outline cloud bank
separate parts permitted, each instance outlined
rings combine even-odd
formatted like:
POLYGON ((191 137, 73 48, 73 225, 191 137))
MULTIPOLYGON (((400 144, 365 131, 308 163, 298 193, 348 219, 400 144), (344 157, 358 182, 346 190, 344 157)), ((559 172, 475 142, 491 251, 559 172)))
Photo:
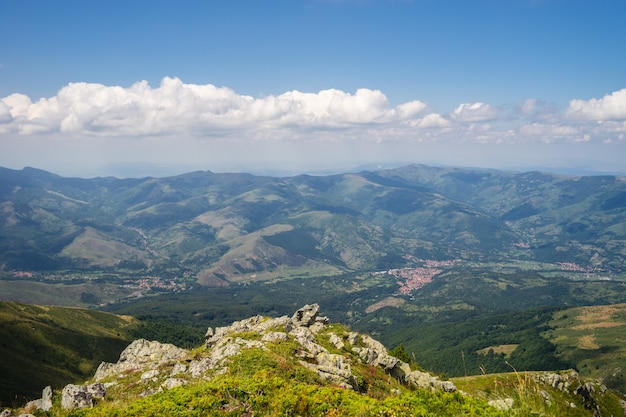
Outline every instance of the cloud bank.
MULTIPOLYGON (((572 99, 564 110, 531 98, 521 103, 503 106, 477 102, 460 104, 449 113, 437 112, 419 99, 393 106, 382 91, 362 88, 352 93, 334 89, 311 92, 289 91, 279 95, 256 97, 239 94, 231 89, 212 85, 187 84, 177 78, 163 78, 158 87, 152 87, 145 80, 126 87, 79 82, 62 87, 55 96, 34 100, 19 92, 0 99, 0 142, 8 153, 26 155, 26 150, 17 150, 24 141, 41 144, 49 141, 62 148, 64 141, 72 142, 71 154, 90 141, 110 148, 107 158, 114 158, 115 149, 135 155, 160 154, 160 160, 166 160, 174 148, 191 155, 201 151, 193 144, 204 143, 202 152, 212 154, 214 158, 237 158, 220 147, 207 148, 208 144, 236 143, 250 146, 249 152, 261 143, 289 142, 291 147, 306 143, 311 148, 297 148, 307 157, 311 156, 312 144, 333 142, 337 145, 337 151, 358 156, 355 145, 388 143, 401 156, 403 144, 429 144, 442 147, 461 144, 497 145, 538 143, 553 144, 595 143, 600 144, 624 143, 626 132, 626 88, 597 99, 572 99)), ((286 152, 284 148, 276 149, 277 153, 286 152)), ((324 152, 334 152, 327 146, 324 152)))
POLYGON ((17 93, 0 99, 0 134, 41 135, 61 133, 86 136, 125 137, 187 135, 197 137, 209 137, 231 135, 280 139, 297 137, 305 138, 317 131, 352 130, 362 139, 374 136, 378 141, 386 132, 389 139, 427 140, 441 137, 494 142, 524 140, 556 141, 605 140, 621 140, 620 134, 626 133, 626 88, 598 99, 571 100, 567 109, 559 114, 544 112, 533 98, 520 104, 521 112, 506 111, 485 103, 462 103, 447 115, 429 111, 428 105, 418 100, 391 106, 386 96, 380 90, 358 89, 354 94, 335 89, 329 89, 314 93, 291 91, 276 96, 254 97, 238 94, 229 88, 210 85, 185 84, 179 78, 165 78, 155 89, 143 80, 127 88, 91 83, 72 83, 62 88, 56 96, 33 101, 27 96, 17 93))

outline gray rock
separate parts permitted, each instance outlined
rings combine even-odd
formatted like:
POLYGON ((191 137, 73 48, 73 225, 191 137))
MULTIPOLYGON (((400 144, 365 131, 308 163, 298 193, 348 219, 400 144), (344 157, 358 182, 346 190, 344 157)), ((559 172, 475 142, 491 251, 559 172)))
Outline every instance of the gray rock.
POLYGON ((277 329, 284 326, 288 322, 289 318, 285 316, 277 318, 269 319, 259 315, 246 319, 232 323, 231 326, 219 327, 214 330, 210 328, 208 329, 205 337, 207 346, 210 347, 218 343, 222 339, 236 333, 247 332, 251 332, 264 333, 273 328, 277 329))
POLYGON ((311 305, 306 305, 298 310, 293 314, 286 327, 287 331, 290 331, 294 328, 302 326, 305 327, 309 327, 315 323, 319 313, 320 308, 318 304, 313 304, 311 305))
POLYGON ((187 365, 186 365, 183 363, 176 363, 173 368, 171 372, 170 371, 170 376, 173 377, 178 375, 183 374, 187 371, 187 365))
POLYGON ((51 386, 46 386, 42 392, 41 405, 40 409, 47 412, 48 411, 52 408, 52 390, 51 386))
POLYGON ((46 386, 42 392, 42 398, 36 400, 30 401, 26 404, 24 408, 29 409, 35 409, 45 411, 49 411, 52 407, 52 389, 50 386, 46 386))
POLYGON ((62 409, 85 408, 93 407, 93 399, 100 399, 104 398, 106 394, 106 390, 103 384, 98 383, 85 386, 70 384, 65 386, 62 392, 61 405, 62 409))
POLYGON ((167 378, 169 379, 165 380, 161 387, 167 389, 171 389, 176 387, 185 385, 188 382, 184 379, 180 378, 167 378))
POLYGON ((143 373, 140 377, 141 380, 147 380, 152 379, 158 377, 159 373, 160 372, 156 369, 152 369, 143 373))
POLYGON ((109 377, 119 375, 127 371, 134 370, 143 370, 155 368, 161 365, 182 360, 189 356, 189 351, 175 346, 171 344, 163 344, 157 341, 150 341, 143 339, 139 339, 132 342, 120 355, 118 362, 114 364, 104 362, 100 364, 94 376, 95 381, 101 381, 109 377))
POLYGON ((213 369, 213 363, 211 357, 207 357, 197 360, 193 360, 189 365, 188 371, 191 376, 195 378, 198 378, 206 374, 209 370, 213 369))
POLYGON ((506 411, 510 410, 513 406, 515 401, 511 398, 506 398, 502 399, 491 400, 487 403, 492 406, 502 411, 506 411))
POLYGON ((329 337, 330 342, 338 349, 341 350, 345 348, 345 345, 340 337, 333 333, 331 333, 329 337))
POLYGON ((287 333, 283 332, 268 332, 262 336, 262 341, 269 342, 287 341, 289 339, 287 333))
POLYGON ((316 356, 316 364, 308 364, 310 369, 317 371, 321 378, 348 389, 353 389, 354 379, 350 365, 342 355, 333 354, 326 352, 322 352, 316 356))
POLYGON ((299 326, 291 330, 289 334, 305 349, 309 356, 314 357, 323 352, 327 352, 327 349, 320 345, 315 342, 314 336, 310 329, 306 327, 299 326))

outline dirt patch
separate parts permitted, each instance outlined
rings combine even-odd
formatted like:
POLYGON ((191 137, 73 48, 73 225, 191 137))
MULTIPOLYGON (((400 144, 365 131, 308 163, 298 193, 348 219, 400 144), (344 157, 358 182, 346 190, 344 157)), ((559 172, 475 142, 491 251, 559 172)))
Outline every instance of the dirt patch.
POLYGON ((587 336, 583 336, 578 339, 578 346, 580 349, 593 350, 598 349, 601 347, 596 343, 595 336, 593 335, 585 335, 587 336))
POLYGON ((382 308, 390 306, 393 307, 398 307, 407 301, 401 298, 391 297, 387 297, 387 298, 369 306, 365 310, 366 313, 371 313, 376 311, 382 308))
POLYGON ((592 329, 617 327, 626 324, 624 321, 617 318, 618 313, 623 312, 623 308, 615 306, 596 306, 592 307, 587 307, 580 309, 580 312, 576 318, 581 324, 572 327, 573 330, 587 330, 592 329))
POLYGON ((596 306, 594 307, 590 307, 582 308, 579 315, 577 317, 578 320, 584 323, 594 323, 602 321, 607 321, 612 320, 616 312, 622 311, 622 309, 612 306, 596 306))
POLYGON ((618 327, 624 325, 624 323, 616 322, 600 322, 596 323, 591 323, 583 324, 572 327, 573 330, 585 330, 601 328, 605 328, 618 327))
POLYGON ((504 354, 506 358, 509 358, 510 356, 516 349, 520 345, 516 344, 505 344, 501 345, 486 347, 475 352, 478 354, 483 355, 487 355, 491 349, 495 354, 504 354))

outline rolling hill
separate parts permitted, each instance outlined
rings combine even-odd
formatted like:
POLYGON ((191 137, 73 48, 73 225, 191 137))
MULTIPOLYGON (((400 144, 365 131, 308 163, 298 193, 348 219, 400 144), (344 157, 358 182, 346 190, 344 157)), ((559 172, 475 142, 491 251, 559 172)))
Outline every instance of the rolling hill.
POLYGON ((606 279, 624 278, 626 261, 626 179, 614 176, 568 177, 535 172, 527 173, 427 167, 416 165, 396 169, 325 176, 264 177, 241 174, 196 172, 174 177, 133 179, 98 178, 90 179, 67 178, 30 168, 18 171, 0 168, 0 271, 4 278, 58 274, 71 280, 73 273, 86 277, 105 274, 133 279, 158 277, 181 287, 195 283, 212 286, 243 282, 313 276, 334 276, 349 272, 367 272, 412 266, 411 259, 453 260, 523 266, 528 263, 557 265, 562 270, 606 279))
POLYGON ((207 329, 205 344, 188 349, 145 339, 136 339, 120 353, 119 360, 102 363, 93 375, 80 385, 71 384, 44 394, 42 398, 10 412, 44 414, 59 416, 151 416, 158 415, 181 416, 252 416, 314 415, 351 416, 434 415, 441 416, 475 415, 482 416, 590 416, 603 415, 624 416, 626 407, 621 397, 595 380, 583 377, 573 370, 542 372, 512 372, 442 380, 419 368, 402 348, 390 350, 369 335, 359 333, 319 315, 319 305, 303 306, 290 316, 271 317, 256 315, 225 326, 207 329))
MULTIPOLYGON (((598 367, 592 375, 605 378, 620 365, 599 348, 582 352, 597 357, 581 356, 568 335, 559 333, 562 308, 626 303, 626 178, 613 176, 571 177, 536 172, 522 173, 413 165, 395 169, 321 176, 265 177, 234 173, 195 172, 168 178, 66 178, 31 168, 20 170, 0 169, 0 299, 51 305, 91 306, 141 319, 144 333, 190 344, 209 325, 219 325, 254 314, 284 314, 300 304, 319 303, 330 318, 375 336, 389 346, 403 345, 425 368, 450 377, 517 370, 545 370, 575 367, 581 372, 598 367)), ((613 388, 625 389, 618 372, 609 382, 613 388)))
POLYGON ((122 349, 132 341, 131 331, 139 325, 138 321, 128 316, 120 316, 91 310, 62 307, 30 305, 12 302, 0 302, 0 355, 3 359, 0 363, 0 404, 7 406, 23 403, 25 398, 35 398, 46 384, 59 387, 71 382, 81 381, 91 376, 101 362, 114 360, 122 349))

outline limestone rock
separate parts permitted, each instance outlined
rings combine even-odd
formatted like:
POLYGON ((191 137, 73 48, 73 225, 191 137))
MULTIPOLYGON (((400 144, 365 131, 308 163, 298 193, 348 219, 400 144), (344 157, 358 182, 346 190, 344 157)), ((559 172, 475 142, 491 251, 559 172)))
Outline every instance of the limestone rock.
POLYGON ((318 333, 329 321, 327 317, 320 317, 318 316, 320 308, 318 304, 313 304, 309 305, 306 305, 295 312, 286 324, 285 328, 289 332, 298 327, 308 327, 314 333, 318 333))
POLYGON ((220 327, 213 329, 209 328, 205 336, 207 346, 211 346, 216 344, 222 339, 233 333, 250 332, 264 333, 273 328, 277 329, 283 327, 289 319, 286 316, 272 319, 269 319, 259 315, 247 319, 234 322, 230 326, 220 327))
POLYGON ((328 381, 348 389, 353 389, 354 379, 349 362, 341 355, 328 353, 329 352, 321 352, 316 357, 316 364, 308 364, 304 362, 309 368, 317 371, 321 378, 328 381))
POLYGON ((173 368, 171 372, 170 371, 170 376, 172 377, 185 373, 187 370, 187 365, 186 365, 182 363, 176 363, 173 368))
POLYGON ((487 403, 492 406, 502 411, 506 411, 510 410, 513 406, 515 401, 511 398, 505 398, 503 399, 491 400, 487 403))
POLYGON ((341 350, 345 348, 345 345, 340 337, 333 333, 331 333, 329 337, 330 342, 338 349, 341 350))
POLYGON ((306 305, 298 310, 294 313, 289 321, 289 326, 293 328, 294 327, 303 326, 307 327, 311 326, 314 322, 319 313, 320 308, 318 304, 313 304, 311 305, 306 305))
POLYGON ((101 381, 109 377, 121 374, 130 370, 143 370, 156 368, 161 365, 167 363, 180 361, 189 355, 188 351, 170 344, 163 344, 157 341, 150 341, 143 339, 139 339, 132 342, 120 355, 118 362, 114 364, 105 362, 101 363, 94 376, 95 381, 101 381))
POLYGON ((211 357, 207 357, 191 361, 189 365, 188 371, 191 376, 195 378, 199 378, 205 374, 211 369, 213 369, 213 363, 211 357))
POLYGON ((188 382, 184 379, 180 378, 167 378, 161 386, 162 388, 169 389, 180 386, 184 385, 188 382))
POLYGON ((262 338, 262 341, 268 342, 272 342, 285 341, 289 340, 287 333, 283 332, 269 332, 265 334, 264 334, 262 338))
POLYGON ((170 344, 164 344, 157 341, 150 341, 143 339, 139 339, 132 342, 120 355, 119 362, 127 362, 135 364, 152 363, 160 364, 172 360, 179 360, 187 356, 188 351, 170 344))
POLYGON ((84 408, 88 408, 93 407, 93 399, 103 399, 106 394, 106 390, 103 384, 97 383, 96 384, 86 385, 78 385, 70 384, 64 387, 62 392, 61 405, 63 409, 84 408))
POLYGON ((40 409, 47 412, 48 411, 52 408, 52 390, 51 386, 46 386, 42 392, 41 404, 40 409))
MULTIPOLYGON (((35 409, 45 411, 49 411, 52 407, 52 389, 50 386, 46 386, 42 392, 42 398, 28 402, 25 407, 27 409, 35 409)), ((8 414, 10 416, 10 409, 8 414)))

